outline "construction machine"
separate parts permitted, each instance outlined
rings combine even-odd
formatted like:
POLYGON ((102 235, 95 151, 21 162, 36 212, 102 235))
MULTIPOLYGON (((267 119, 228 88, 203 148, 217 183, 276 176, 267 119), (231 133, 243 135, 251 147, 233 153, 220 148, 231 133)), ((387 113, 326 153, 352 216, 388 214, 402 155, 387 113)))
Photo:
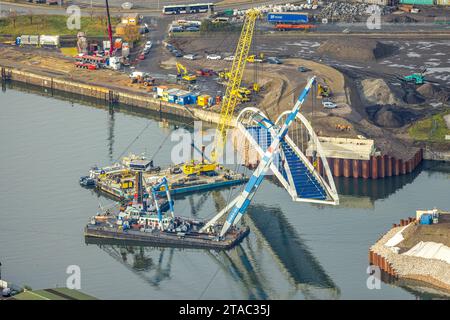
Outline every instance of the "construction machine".
POLYGON ((178 62, 176 64, 177 71, 177 75, 180 79, 185 81, 189 83, 192 83, 196 81, 196 75, 192 74, 189 74, 185 66, 178 62))
POLYGON ((191 167, 199 168, 196 171, 200 173, 208 170, 213 163, 216 166, 226 141, 227 131, 232 121, 235 108, 238 103, 249 98, 242 95, 239 91, 241 84, 245 67, 248 57, 253 37, 256 20, 260 15, 260 11, 256 9, 248 9, 245 14, 244 22, 233 59, 231 70, 224 70, 223 73, 219 73, 219 77, 223 78, 228 80, 225 94, 222 101, 220 117, 216 132, 214 144, 214 148, 211 155, 211 162, 197 163, 187 163, 183 165, 183 172, 189 172, 191 167))
POLYGON ((129 75, 132 84, 136 83, 141 84, 145 87, 153 86, 155 83, 155 79, 152 77, 147 73, 141 72, 136 72, 131 73, 130 76, 129 75))
POLYGON ((230 79, 231 75, 231 72, 226 68, 224 69, 218 73, 219 77, 222 79, 226 80, 230 79))
POLYGON ((331 90, 327 83, 325 79, 323 79, 323 81, 317 83, 317 97, 320 98, 327 98, 331 96, 331 90))

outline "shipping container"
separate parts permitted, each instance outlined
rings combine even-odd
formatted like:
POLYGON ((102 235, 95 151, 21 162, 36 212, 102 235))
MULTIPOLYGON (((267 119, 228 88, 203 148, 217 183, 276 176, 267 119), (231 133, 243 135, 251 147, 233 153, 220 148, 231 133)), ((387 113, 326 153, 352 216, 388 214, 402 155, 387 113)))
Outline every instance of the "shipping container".
POLYGON ((210 96, 206 95, 200 95, 199 97, 198 95, 197 104, 200 106, 207 106, 208 104, 208 102, 210 98, 210 96))
POLYGON ((420 218, 420 224, 425 225, 429 225, 433 224, 433 218, 431 214, 422 214, 420 218))
POLYGON ((24 45, 39 45, 39 36, 27 35, 22 35, 21 38, 21 44, 24 45))
POLYGON ((400 3, 403 4, 423 5, 434 5, 434 1, 436 0, 400 0, 400 3))
POLYGON ((271 23, 306 23, 309 21, 308 14, 309 13, 285 12, 283 13, 268 13, 267 18, 268 22, 271 23))
POLYGON ((41 35, 39 38, 39 44, 42 46, 52 46, 59 47, 60 45, 60 38, 59 36, 41 35))

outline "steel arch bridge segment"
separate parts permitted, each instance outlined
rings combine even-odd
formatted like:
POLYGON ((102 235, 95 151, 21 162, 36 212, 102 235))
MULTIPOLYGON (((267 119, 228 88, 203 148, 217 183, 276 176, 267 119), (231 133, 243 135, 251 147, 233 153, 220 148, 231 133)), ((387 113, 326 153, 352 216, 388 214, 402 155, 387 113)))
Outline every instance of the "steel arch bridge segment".
MULTIPOLYGON (((322 148, 314 131, 305 117, 299 113, 295 116, 305 127, 316 145, 317 153, 323 163, 325 178, 320 175, 305 155, 299 149, 287 134, 282 141, 280 151, 273 162, 270 166, 271 170, 291 196, 294 201, 303 202, 339 205, 339 199, 331 172, 322 148), (316 192, 310 193, 301 188, 306 188, 308 184, 316 192)), ((266 134, 268 140, 275 135, 278 130, 281 119, 290 113, 290 111, 283 112, 274 123, 268 119, 266 115, 260 110, 254 107, 249 107, 242 110, 237 117, 237 127, 244 136, 255 149, 262 158, 267 148, 271 142, 261 138, 256 132, 262 133, 263 138, 266 134)))

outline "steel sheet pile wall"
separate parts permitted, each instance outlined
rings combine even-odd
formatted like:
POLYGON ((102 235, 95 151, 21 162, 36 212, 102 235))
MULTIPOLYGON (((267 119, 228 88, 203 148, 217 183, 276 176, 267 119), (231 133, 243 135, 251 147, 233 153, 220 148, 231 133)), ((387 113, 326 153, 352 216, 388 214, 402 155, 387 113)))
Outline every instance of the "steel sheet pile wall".
MULTIPOLYGON (((419 149, 411 159, 405 160, 392 157, 388 155, 378 156, 371 156, 369 160, 342 159, 338 158, 328 158, 329 166, 332 172, 333 176, 339 177, 373 179, 402 175, 407 174, 415 170, 415 168, 423 161, 423 150, 419 149)), ((321 175, 323 172, 323 163, 319 159, 317 168, 321 175)), ((312 158, 308 157, 311 162, 312 158)))

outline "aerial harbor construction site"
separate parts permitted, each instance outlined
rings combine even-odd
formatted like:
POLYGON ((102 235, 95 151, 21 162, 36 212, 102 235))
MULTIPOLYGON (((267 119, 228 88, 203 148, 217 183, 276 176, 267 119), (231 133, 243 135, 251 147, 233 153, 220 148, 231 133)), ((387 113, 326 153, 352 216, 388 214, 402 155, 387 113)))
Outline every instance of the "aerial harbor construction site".
MULTIPOLYGON (((355 207, 363 203, 361 193, 370 194, 373 203, 375 184, 382 185, 380 193, 387 196, 395 193, 399 180, 417 176, 427 163, 444 163, 450 161, 450 8, 446 0, 304 1, 288 3, 277 1, 190 3, 150 4, 144 1, 128 2, 96 0, 71 2, 81 8, 80 27, 69 29, 65 3, 57 1, 37 2, 25 1, 0 7, 0 67, 4 92, 12 83, 54 98, 83 99, 107 110, 111 117, 117 112, 127 112, 138 117, 156 119, 165 134, 144 143, 153 146, 153 153, 132 149, 136 141, 141 141, 148 126, 132 130, 139 132, 115 158, 101 164, 97 158, 73 179, 84 191, 110 203, 83 213, 86 222, 80 235, 88 245, 97 245, 105 251, 107 247, 206 250, 212 255, 226 255, 241 247, 253 234, 273 242, 280 241, 275 235, 266 235, 252 213, 267 192, 263 185, 276 185, 270 196, 288 197, 290 210, 301 215, 300 210, 355 207), (201 122, 203 126, 186 145, 187 158, 175 159, 176 152, 163 148, 183 129, 190 138, 195 122, 201 122), (196 216, 194 206, 179 205, 190 195, 198 195, 202 203, 214 197, 215 208, 205 216, 196 216), (356 196, 349 199, 344 188, 350 184, 356 196), (210 140, 205 139, 207 129, 214 131, 210 140), (169 160, 157 163, 161 157, 169 160)), ((416 216, 403 220, 378 239, 370 239, 364 263, 381 271, 383 281, 449 298, 450 290, 449 206, 445 208, 417 208, 416 216)), ((277 254, 277 245, 268 245, 289 274, 298 262, 288 254, 277 254)), ((384 217, 380 228, 389 229, 394 220, 384 217)), ((319 225, 327 224, 328 217, 320 215, 319 225)), ((270 216, 273 210, 263 208, 261 215, 270 216)), ((110 131, 110 141, 118 136, 110 131)), ((122 251, 122 263, 127 263, 122 251)))

